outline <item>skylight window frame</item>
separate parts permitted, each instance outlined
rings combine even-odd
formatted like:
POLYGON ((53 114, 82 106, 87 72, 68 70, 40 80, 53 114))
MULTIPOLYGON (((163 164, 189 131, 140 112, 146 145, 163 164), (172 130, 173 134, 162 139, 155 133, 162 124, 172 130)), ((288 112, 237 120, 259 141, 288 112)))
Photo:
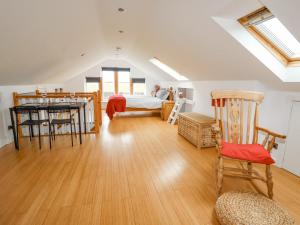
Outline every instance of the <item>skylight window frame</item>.
POLYGON ((158 59, 159 58, 153 57, 155 58, 151 58, 149 61, 154 65, 172 77, 176 80, 179 81, 185 81, 189 80, 188 78, 180 74, 175 70, 158 59))
POLYGON ((238 20, 239 23, 253 36, 271 53, 285 66, 300 66, 300 57, 294 58, 290 57, 275 44, 271 41, 261 32, 254 26, 253 22, 253 20, 255 24, 256 19, 254 19, 262 16, 262 15, 268 19, 271 17, 275 17, 269 10, 268 8, 264 7, 261 8, 239 19, 238 20))

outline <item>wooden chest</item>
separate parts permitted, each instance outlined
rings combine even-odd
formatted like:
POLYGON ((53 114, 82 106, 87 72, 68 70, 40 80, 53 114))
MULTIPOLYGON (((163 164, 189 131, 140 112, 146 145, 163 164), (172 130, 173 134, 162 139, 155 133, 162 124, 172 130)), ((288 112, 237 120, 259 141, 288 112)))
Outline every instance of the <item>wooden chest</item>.
POLYGON ((213 134, 211 125, 215 123, 215 119, 211 117, 205 116, 198 113, 192 112, 188 112, 184 113, 180 113, 179 115, 178 124, 178 133, 200 149, 206 147, 214 147, 215 143, 214 134, 213 134))

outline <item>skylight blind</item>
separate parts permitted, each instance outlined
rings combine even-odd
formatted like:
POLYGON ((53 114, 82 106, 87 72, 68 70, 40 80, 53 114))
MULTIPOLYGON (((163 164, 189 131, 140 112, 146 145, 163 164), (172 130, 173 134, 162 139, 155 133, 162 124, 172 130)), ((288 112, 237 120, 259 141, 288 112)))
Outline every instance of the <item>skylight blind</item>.
POLYGON ((260 24, 255 26, 266 38, 274 44, 289 57, 291 58, 295 53, 284 44, 279 38, 275 36, 275 34, 271 32, 268 28, 268 27, 263 24, 260 24))
POLYGON ((244 26, 248 26, 257 25, 262 23, 275 17, 274 16, 267 8, 266 8, 264 8, 260 10, 259 11, 249 15, 250 16, 247 16, 245 23, 244 21, 244 26))
POLYGON ((295 38, 285 27, 277 18, 272 18, 272 19, 254 26, 261 33, 287 56, 287 57, 292 58, 299 57, 300 53, 300 44, 295 38))

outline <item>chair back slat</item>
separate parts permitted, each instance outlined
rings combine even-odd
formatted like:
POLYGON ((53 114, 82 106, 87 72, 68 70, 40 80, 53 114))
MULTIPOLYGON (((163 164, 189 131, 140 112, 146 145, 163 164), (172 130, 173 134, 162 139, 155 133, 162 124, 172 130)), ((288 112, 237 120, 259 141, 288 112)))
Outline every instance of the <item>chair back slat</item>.
POLYGON ((220 125, 222 132, 223 137, 225 137, 225 132, 224 121, 223 116, 224 118, 223 114, 223 110, 224 104, 223 99, 220 99, 220 122, 221 120, 220 125))
POLYGON ((231 144, 232 140, 231 142, 232 138, 231 140, 231 124, 230 113, 231 103, 231 99, 227 99, 226 101, 227 105, 226 103, 227 111, 227 129, 228 137, 227 135, 228 139, 228 143, 229 141, 231 144))
POLYGON ((239 143, 240 135, 241 134, 240 129, 240 125, 242 121, 240 120, 240 116, 241 110, 240 112, 241 107, 241 103, 240 99, 232 99, 231 102, 230 118, 231 122, 231 139, 233 143, 239 143))
POLYGON ((252 143, 256 143, 257 139, 254 128, 258 125, 259 114, 259 106, 263 99, 263 93, 258 92, 244 91, 212 91, 212 97, 215 108, 215 117, 222 131, 223 139, 229 143, 246 144, 250 143, 251 137, 253 137, 252 143))
POLYGON ((244 133, 243 131, 244 127, 243 129, 244 121, 244 115, 243 117, 244 111, 244 101, 242 98, 240 101, 240 136, 239 143, 243 143, 243 133, 244 133))
POLYGON ((246 144, 249 144, 250 138, 251 123, 252 117, 252 108, 253 102, 249 101, 248 102, 248 109, 247 120, 247 124, 246 139, 246 144))
MULTIPOLYGON (((255 112, 254 123, 254 127, 257 127, 258 126, 259 116, 259 108, 260 106, 257 102, 256 104, 255 112)), ((253 143, 257 143, 257 141, 258 135, 255 133, 253 136, 253 143)), ((255 132, 257 132, 257 130, 253 131, 255 132)))

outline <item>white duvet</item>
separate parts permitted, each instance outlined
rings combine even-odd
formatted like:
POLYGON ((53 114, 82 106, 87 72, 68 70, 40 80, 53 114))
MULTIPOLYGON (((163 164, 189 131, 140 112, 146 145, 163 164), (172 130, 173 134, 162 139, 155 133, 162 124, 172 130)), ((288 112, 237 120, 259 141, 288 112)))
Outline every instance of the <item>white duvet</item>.
POLYGON ((125 96, 126 98, 126 107, 131 108, 139 108, 154 109, 158 109, 162 107, 162 100, 158 98, 149 96, 125 96))

